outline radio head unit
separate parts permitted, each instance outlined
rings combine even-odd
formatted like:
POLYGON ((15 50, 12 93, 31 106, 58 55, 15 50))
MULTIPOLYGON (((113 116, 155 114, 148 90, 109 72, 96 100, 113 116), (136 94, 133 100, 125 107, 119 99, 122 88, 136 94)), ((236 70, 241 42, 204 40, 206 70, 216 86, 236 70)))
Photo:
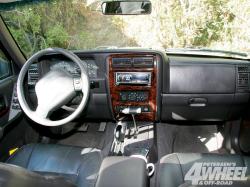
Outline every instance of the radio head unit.
POLYGON ((115 84, 118 85, 126 84, 127 85, 146 85, 150 86, 151 84, 151 72, 116 72, 115 75, 115 84))

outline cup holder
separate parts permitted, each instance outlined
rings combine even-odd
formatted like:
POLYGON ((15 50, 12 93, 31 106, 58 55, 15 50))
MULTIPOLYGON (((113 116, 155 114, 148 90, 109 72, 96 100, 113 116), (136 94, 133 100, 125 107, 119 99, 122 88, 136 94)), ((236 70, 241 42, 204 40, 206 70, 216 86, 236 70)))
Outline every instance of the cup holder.
POLYGON ((147 163, 147 158, 145 156, 139 155, 132 155, 129 157, 134 157, 139 158, 145 161, 146 162, 146 166, 147 172, 149 177, 153 176, 153 175, 155 171, 155 165, 152 163, 147 163))

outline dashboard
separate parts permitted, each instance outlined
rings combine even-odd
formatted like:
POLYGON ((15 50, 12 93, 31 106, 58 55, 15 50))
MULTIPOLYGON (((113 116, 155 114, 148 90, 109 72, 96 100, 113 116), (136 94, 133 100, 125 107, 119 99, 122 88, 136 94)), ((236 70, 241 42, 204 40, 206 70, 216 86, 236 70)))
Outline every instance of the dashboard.
MULTIPOLYGON (((216 57, 188 55, 167 54, 163 52, 154 50, 128 49, 109 49, 104 50, 78 51, 74 53, 87 64, 91 88, 89 103, 87 109, 82 115, 87 119, 110 120, 118 120, 125 116, 122 111, 126 108, 130 108, 131 110, 140 109, 140 113, 135 115, 138 121, 145 121, 223 121, 233 119, 238 119, 246 109, 248 105, 250 89, 250 65, 248 60, 216 57)), ((58 69, 62 69, 68 72, 73 76, 79 76, 79 67, 75 64, 59 55, 55 54, 40 59, 39 65, 34 64, 30 67, 28 77, 28 83, 32 88, 41 76, 51 70, 58 69)))

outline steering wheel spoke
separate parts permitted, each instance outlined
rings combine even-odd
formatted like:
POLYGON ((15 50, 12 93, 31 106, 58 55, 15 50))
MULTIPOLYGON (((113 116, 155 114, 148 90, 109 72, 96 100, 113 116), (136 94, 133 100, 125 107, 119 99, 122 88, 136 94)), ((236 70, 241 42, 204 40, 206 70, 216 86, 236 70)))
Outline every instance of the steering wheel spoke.
POLYGON ((48 110, 43 108, 38 105, 36 110, 34 111, 34 115, 35 115, 40 118, 45 119, 47 119, 49 115, 50 111, 48 111, 48 110))

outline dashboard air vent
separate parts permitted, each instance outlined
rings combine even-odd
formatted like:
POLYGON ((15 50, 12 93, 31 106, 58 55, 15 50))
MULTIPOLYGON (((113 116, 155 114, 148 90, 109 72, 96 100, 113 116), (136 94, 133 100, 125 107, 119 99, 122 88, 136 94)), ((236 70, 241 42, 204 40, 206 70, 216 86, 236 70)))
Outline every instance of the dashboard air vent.
POLYGON ((148 68, 153 67, 154 64, 153 57, 138 57, 133 59, 134 61, 133 63, 134 67, 143 67, 148 68))
POLYGON ((36 82, 37 82, 39 77, 38 66, 37 64, 33 64, 29 67, 28 72, 28 85, 31 86, 35 86, 36 82))
POLYGON ((249 67, 247 66, 238 66, 238 72, 249 72, 249 67))
POLYGON ((249 72, 250 69, 249 66, 239 66, 237 67, 238 73, 237 90, 240 92, 246 92, 250 91, 249 72))
POLYGON ((132 65, 132 59, 130 58, 113 58, 112 61, 112 66, 117 68, 118 67, 131 67, 132 65))

